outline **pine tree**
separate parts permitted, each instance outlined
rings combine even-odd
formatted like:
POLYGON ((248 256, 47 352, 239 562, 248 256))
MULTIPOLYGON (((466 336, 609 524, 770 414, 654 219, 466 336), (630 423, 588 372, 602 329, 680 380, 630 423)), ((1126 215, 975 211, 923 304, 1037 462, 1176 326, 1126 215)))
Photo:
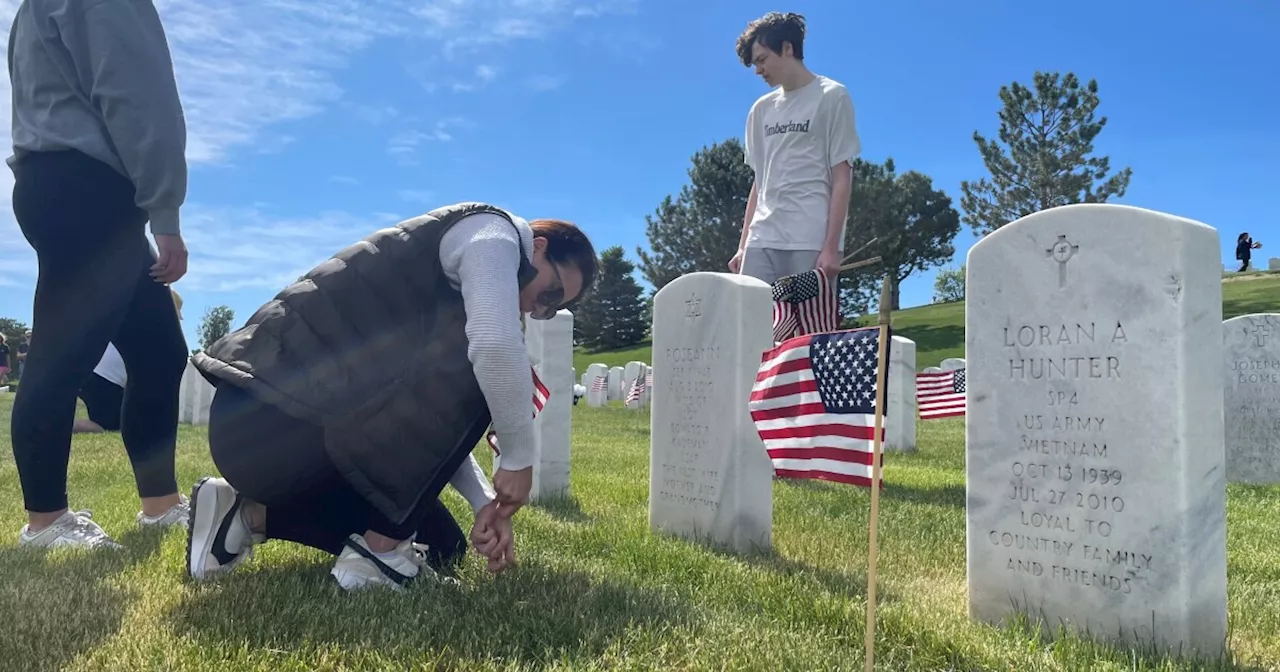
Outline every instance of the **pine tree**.
POLYGON ((666 196, 653 215, 646 216, 649 251, 637 248, 640 270, 656 290, 684 274, 700 271, 728 272, 728 263, 737 250, 747 203, 755 173, 743 162, 744 150, 739 139, 731 138, 700 150, 692 157, 688 173, 690 180, 677 197, 666 196))
POLYGON ((646 303, 642 289, 633 276, 635 265, 626 259, 621 246, 612 246, 601 253, 597 280, 594 288, 580 306, 575 316, 575 334, 580 344, 592 351, 614 350, 640 343, 647 336, 646 303))
POLYGON ((1017 83, 1002 87, 999 94, 1004 107, 1000 112, 999 142, 987 139, 976 131, 973 136, 990 176, 975 183, 962 182, 964 221, 977 233, 984 235, 1024 216, 1053 207, 1077 203, 1102 203, 1125 194, 1132 172, 1128 167, 1109 177, 1109 157, 1093 157, 1094 141, 1107 123, 1107 117, 1094 118, 1100 101, 1096 79, 1082 85, 1076 75, 1035 72, 1033 89, 1017 83))

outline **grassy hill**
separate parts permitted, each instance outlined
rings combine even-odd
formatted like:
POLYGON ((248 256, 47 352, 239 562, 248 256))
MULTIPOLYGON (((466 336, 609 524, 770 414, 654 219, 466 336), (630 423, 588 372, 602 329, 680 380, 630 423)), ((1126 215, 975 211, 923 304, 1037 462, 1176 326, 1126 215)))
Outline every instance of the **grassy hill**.
MULTIPOLYGON (((892 322, 895 332, 917 343, 917 367, 935 366, 947 357, 964 357, 964 301, 942 304, 935 304, 902 310, 893 315, 892 322)), ((1225 275, 1223 282, 1223 319, 1245 314, 1280 310, 1280 272, 1256 272, 1252 273, 1225 275)), ((632 359, 652 363, 651 343, 645 342, 629 349, 599 353, 588 353, 578 350, 574 356, 574 368, 581 374, 591 362, 599 362, 611 366, 621 366, 632 359)))

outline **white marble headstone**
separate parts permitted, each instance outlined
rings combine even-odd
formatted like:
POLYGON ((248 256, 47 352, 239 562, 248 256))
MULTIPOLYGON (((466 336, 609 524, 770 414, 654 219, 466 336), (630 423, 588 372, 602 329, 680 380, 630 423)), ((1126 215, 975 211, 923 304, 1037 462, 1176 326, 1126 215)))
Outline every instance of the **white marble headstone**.
POLYGON ((612 401, 623 399, 622 382, 623 368, 616 366, 608 369, 608 400, 612 401))
POLYGON ((180 384, 179 393, 179 421, 185 423, 196 425, 208 425, 210 408, 216 388, 203 377, 188 359, 180 384))
POLYGON ((916 451, 916 420, 917 416, 916 385, 916 345, 914 341, 901 336, 893 336, 889 359, 886 407, 884 451, 911 452, 916 451))
POLYGON ((944 371, 941 367, 932 366, 930 367, 926 367, 920 371, 923 373, 940 373, 944 371))
POLYGON ((983 238, 968 252, 966 329, 967 387, 966 449, 968 581, 971 616, 998 623, 1016 609, 1055 628, 1062 625, 1124 643, 1213 656, 1222 650, 1227 626, 1225 484, 1222 413, 1221 298, 1217 231, 1197 222, 1129 206, 1091 204, 1060 207, 1030 215, 983 238))
POLYGON ((587 390, 586 399, 589 406, 598 407, 606 405, 607 399, 607 389, 608 367, 599 363, 590 364, 584 374, 583 383, 587 390), (596 384, 597 379, 602 379, 604 383, 604 388, 596 384))
POLYGON ((653 359, 655 394, 652 407, 649 510, 650 528, 744 552, 771 547, 773 467, 751 419, 748 402, 763 352, 774 346, 768 315, 772 308, 771 286, 751 276, 702 272, 685 275, 663 287, 654 298, 653 359))
MULTIPOLYGON (((572 357, 573 351, 573 314, 567 310, 559 310, 551 320, 527 320, 525 338, 531 362, 550 394, 546 403, 534 422, 535 438, 540 459, 534 464, 531 500, 566 494, 569 490, 570 478, 571 412, 573 397, 572 357)), ((494 469, 499 468, 500 458, 495 461, 494 469)))
POLYGON ((1268 270, 1280 270, 1280 258, 1270 258, 1268 261, 1268 270))
POLYGON ((940 364, 941 371, 948 371, 966 369, 966 360, 963 358, 945 358, 940 364))
POLYGON ((1225 370, 1224 386, 1225 400, 1224 418, 1225 432, 1226 470, 1228 481, 1257 484, 1280 483, 1280 314, 1251 314, 1229 319, 1223 323, 1225 370))

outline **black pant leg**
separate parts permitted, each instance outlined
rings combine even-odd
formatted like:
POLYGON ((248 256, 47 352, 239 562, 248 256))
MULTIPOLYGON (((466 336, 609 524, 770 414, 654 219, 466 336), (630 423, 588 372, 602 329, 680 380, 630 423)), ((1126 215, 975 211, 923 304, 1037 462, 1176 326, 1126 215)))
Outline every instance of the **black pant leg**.
POLYGON ((66 479, 77 393, 126 319, 136 291, 140 268, 150 264, 145 229, 147 214, 135 206, 133 184, 106 165, 74 151, 31 154, 14 163, 13 207, 20 229, 36 253, 39 266, 33 309, 33 337, 12 411, 11 426, 12 446, 27 511, 53 512, 67 507, 66 479))

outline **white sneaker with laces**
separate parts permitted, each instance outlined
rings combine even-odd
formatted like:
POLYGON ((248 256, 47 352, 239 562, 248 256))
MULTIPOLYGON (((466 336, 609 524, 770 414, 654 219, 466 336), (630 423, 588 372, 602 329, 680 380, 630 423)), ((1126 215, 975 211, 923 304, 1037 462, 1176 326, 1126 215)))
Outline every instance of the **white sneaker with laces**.
POLYGON ((375 553, 369 548, 361 535, 353 534, 348 537, 345 548, 338 558, 331 572, 343 589, 352 590, 375 586, 386 586, 398 591, 424 573, 436 579, 436 573, 429 567, 425 566, 426 559, 422 545, 413 543, 413 538, 403 541, 391 551, 384 553, 375 553))
POLYGON ((101 548, 122 549, 123 547, 115 541, 93 520, 91 511, 67 511, 50 525, 38 532, 30 533, 28 525, 24 525, 19 536, 19 545, 34 548, 60 548, 65 547, 95 549, 101 548))
POLYGON ((241 515, 243 499, 229 483, 220 478, 204 478, 194 486, 189 502, 188 549, 187 570, 191 579, 202 580, 229 572, 246 560, 252 557, 254 545, 265 541, 265 535, 253 533, 241 515))
POLYGON ((189 499, 184 495, 179 495, 180 502, 162 514, 155 517, 147 516, 140 510, 136 517, 137 523, 143 527, 156 527, 165 528, 177 525, 187 526, 189 516, 189 499))

